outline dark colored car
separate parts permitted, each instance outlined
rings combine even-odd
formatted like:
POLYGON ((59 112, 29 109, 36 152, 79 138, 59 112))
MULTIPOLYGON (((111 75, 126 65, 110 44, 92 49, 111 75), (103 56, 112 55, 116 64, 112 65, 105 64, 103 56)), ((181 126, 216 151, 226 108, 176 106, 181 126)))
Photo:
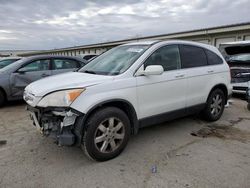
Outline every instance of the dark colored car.
POLYGON ((81 57, 83 59, 88 61, 96 57, 98 55, 94 54, 85 54, 83 55, 79 55, 79 57, 81 57))
POLYGON ((231 72, 231 78, 233 89, 233 93, 237 93, 246 94, 248 83, 250 80, 250 41, 238 41, 240 42, 236 42, 221 44, 220 46, 220 50, 224 56, 230 68, 231 72))
POLYGON ((248 104, 247 107, 250 112, 250 80, 248 83, 247 95, 245 96, 247 96, 247 100, 248 104))
POLYGON ((32 82, 40 79, 46 77, 62 73, 74 71, 80 68, 85 65, 87 61, 80 58, 75 57, 61 56, 44 55, 40 56, 36 56, 26 57, 21 59, 1 69, 0 70, 0 107, 7 101, 22 99, 24 88, 32 82))
POLYGON ((1 59, 0 60, 0 69, 5 67, 6 66, 7 66, 21 59, 21 57, 9 57, 1 59))

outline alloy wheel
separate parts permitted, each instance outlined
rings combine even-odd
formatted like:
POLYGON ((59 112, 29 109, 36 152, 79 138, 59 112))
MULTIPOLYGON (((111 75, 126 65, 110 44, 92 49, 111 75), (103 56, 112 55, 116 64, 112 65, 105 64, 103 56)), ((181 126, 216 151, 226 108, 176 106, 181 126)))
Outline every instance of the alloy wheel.
POLYGON ((218 94, 216 94, 212 99, 211 106, 210 104, 211 113, 214 117, 215 116, 219 115, 222 109, 222 104, 223 106, 222 100, 222 96, 218 94))
POLYGON ((99 124, 96 130, 94 140, 95 145, 98 150, 103 153, 110 153, 116 150, 121 145, 123 140, 125 136, 125 129, 124 125, 120 119, 114 117, 110 117, 99 124))

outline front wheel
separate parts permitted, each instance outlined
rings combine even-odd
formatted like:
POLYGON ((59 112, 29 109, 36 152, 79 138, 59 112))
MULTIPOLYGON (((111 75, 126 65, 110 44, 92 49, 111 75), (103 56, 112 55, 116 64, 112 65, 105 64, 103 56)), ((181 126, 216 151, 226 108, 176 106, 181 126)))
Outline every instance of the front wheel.
POLYGON ((224 110, 225 102, 226 101, 224 92, 220 89, 214 89, 210 94, 208 98, 206 106, 203 112, 203 114, 204 118, 208 121, 215 121, 219 119, 221 117, 224 110))
POLYGON ((107 107, 99 110, 94 113, 88 120, 86 126, 87 128, 84 134, 83 139, 82 147, 84 148, 86 154, 91 158, 98 161, 104 161, 109 160, 116 157, 123 151, 126 146, 129 139, 130 133, 130 122, 127 116, 123 111, 118 108, 114 107, 107 107))

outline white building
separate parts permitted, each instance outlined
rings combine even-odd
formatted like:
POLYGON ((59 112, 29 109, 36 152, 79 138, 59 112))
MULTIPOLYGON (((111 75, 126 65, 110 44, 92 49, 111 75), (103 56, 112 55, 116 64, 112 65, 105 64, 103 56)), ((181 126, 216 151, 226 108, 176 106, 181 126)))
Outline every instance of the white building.
POLYGON ((209 44, 219 47, 220 43, 239 41, 250 40, 250 22, 246 22, 248 23, 243 23, 230 25, 218 26, 220 27, 207 28, 196 30, 188 31, 159 35, 143 37, 122 40, 110 42, 85 45, 73 47, 64 48, 49 50, 32 52, 30 53, 25 53, 19 54, 22 56, 26 56, 44 54, 64 55, 71 56, 75 56, 81 54, 99 54, 105 51, 118 45, 130 42, 140 41, 147 40, 165 40, 174 39, 189 40, 209 44))
POLYGON ((18 54, 29 53, 35 52, 36 51, 28 50, 0 50, 0 57, 6 57, 13 56, 17 56, 18 54))

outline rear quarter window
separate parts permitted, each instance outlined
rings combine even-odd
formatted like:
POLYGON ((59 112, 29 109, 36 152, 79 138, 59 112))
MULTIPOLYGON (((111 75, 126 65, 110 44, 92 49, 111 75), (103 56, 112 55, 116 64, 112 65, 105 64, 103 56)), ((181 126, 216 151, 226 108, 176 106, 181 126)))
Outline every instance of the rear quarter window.
POLYGON ((209 63, 207 63, 207 58, 204 49, 196 46, 188 45, 180 45, 180 49, 182 65, 182 68, 189 68, 196 67, 205 66, 209 63))
POLYGON ((213 52, 209 50, 205 50, 205 52, 207 56, 207 60, 209 65, 212 65, 223 64, 223 62, 222 58, 218 56, 218 55, 213 52))

